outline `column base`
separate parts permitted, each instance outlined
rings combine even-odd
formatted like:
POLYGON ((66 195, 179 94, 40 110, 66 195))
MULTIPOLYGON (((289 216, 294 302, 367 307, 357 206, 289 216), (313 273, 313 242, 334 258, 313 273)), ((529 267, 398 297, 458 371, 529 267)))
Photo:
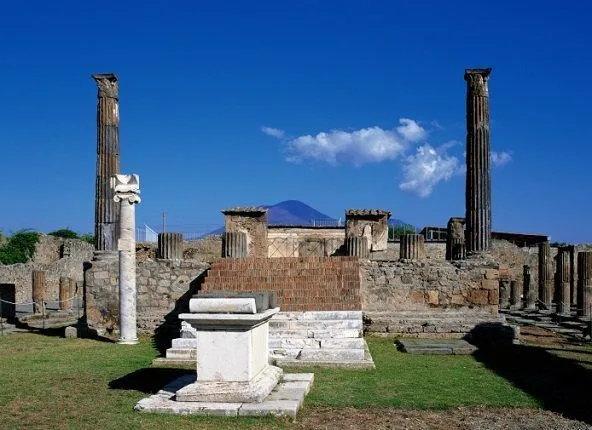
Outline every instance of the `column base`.
POLYGON ((134 345, 139 344, 139 340, 136 338, 129 339, 119 338, 117 341, 118 344, 129 345, 134 345))

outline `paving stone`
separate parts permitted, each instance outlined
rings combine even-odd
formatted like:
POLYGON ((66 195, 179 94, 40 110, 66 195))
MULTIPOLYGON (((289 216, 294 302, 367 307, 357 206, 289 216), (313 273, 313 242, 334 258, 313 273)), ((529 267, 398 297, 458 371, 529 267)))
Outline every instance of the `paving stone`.
POLYGON ((238 416, 268 416, 266 415, 295 417, 301 405, 301 402, 296 400, 271 400, 256 404, 254 403, 248 404, 246 403, 242 405, 238 412, 238 416))

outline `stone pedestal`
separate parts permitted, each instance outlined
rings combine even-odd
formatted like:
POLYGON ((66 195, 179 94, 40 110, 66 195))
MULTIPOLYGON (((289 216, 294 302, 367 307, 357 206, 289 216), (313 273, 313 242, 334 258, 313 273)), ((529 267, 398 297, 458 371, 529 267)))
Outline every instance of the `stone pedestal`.
POLYGON ((222 256, 225 258, 245 258, 248 253, 247 238, 247 234, 244 232, 234 231, 236 232, 225 232, 223 240, 223 251, 222 256))
POLYGON ((40 270, 32 270, 32 293, 33 309, 34 313, 42 313, 43 309, 45 305, 44 303, 46 299, 46 283, 45 272, 40 270))
POLYGON ((466 181, 466 248, 468 254, 479 253, 488 251, 490 247, 491 225, 491 185, 490 162, 490 125, 489 110, 488 79, 491 72, 491 68, 485 69, 469 69, 465 70, 464 78, 467 83, 466 108, 466 122, 467 126, 466 147, 466 160, 467 164, 466 181))
POLYGON ((552 264, 550 252, 550 243, 548 242, 538 244, 538 299, 545 305, 547 309, 551 308, 553 297, 553 281, 552 264))
POLYGON ((454 217, 449 219, 447 227, 446 254, 446 260, 452 261, 457 260, 463 260, 466 258, 465 235, 465 219, 460 217, 454 217))
POLYGON ((592 251, 583 251, 578 253, 577 261, 578 267, 578 315, 588 317, 592 316, 592 251))
POLYGON ((170 260, 179 261, 183 259, 183 237, 182 233, 159 233, 157 241, 157 258, 166 260, 170 260))
POLYGON ((400 239, 400 260, 421 260, 425 259, 424 240, 424 236, 417 234, 403 234, 400 239))
POLYGON ((246 247, 247 253, 245 257, 268 258, 268 226, 267 209, 258 207, 236 207, 221 211, 225 216, 225 232, 230 233, 241 232, 246 234, 246 247))
POLYGON ((135 222, 135 205, 141 201, 139 195, 139 175, 114 175, 112 184, 115 192, 114 201, 119 202, 120 214, 119 218, 120 224, 118 245, 119 255, 119 303, 120 337, 117 343, 124 344, 138 344, 136 306, 137 299, 136 278, 135 222))
POLYGON ((557 314, 569 314, 571 306, 570 273, 570 255, 568 250, 560 247, 557 255, 556 272, 556 279, 558 292, 557 299, 557 314))
POLYGON ((523 288, 524 308, 528 310, 532 310, 536 309, 536 302, 537 294, 536 290, 531 282, 531 270, 529 265, 523 265, 523 288))
POLYGON ((521 306, 521 284, 522 283, 517 280, 514 280, 510 281, 510 308, 513 309, 519 309, 521 306))
POLYGON ((114 199, 114 192, 110 183, 112 176, 119 173, 119 119, 118 86, 117 77, 113 74, 93 74, 92 76, 98 87, 97 122, 97 157, 95 201, 95 250, 100 251, 117 251, 117 226, 119 215, 117 203, 114 199))
POLYGON ((363 237, 367 238, 368 251, 383 251, 387 249, 388 237, 388 220, 391 215, 390 211, 379 209, 348 209, 345 213, 346 224, 345 233, 346 238, 353 237, 363 237))
POLYGON ((349 256, 353 256, 366 259, 369 258, 369 254, 368 237, 345 237, 346 254, 349 256))
POLYGON ((250 297, 236 298, 198 298, 190 299, 190 313, 180 314, 179 318, 190 324, 197 331, 197 382, 186 386, 176 392, 176 399, 180 402, 262 402, 271 392, 282 376, 282 370, 268 364, 268 339, 269 319, 278 312, 279 308, 265 309, 258 313, 255 298, 250 297))

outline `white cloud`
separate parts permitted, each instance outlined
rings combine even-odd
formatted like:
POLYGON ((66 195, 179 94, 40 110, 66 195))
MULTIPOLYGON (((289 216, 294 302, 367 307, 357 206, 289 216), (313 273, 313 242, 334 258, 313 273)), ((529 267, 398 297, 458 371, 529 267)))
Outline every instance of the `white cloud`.
POLYGON ((397 132, 407 140, 411 142, 416 142, 424 140, 427 136, 427 132, 415 121, 411 119, 406 118, 402 118, 398 121, 401 125, 397 128, 397 132))
POLYGON ((435 149, 427 143, 417 148, 416 154, 406 157, 403 166, 403 173, 404 179, 399 186, 401 190, 415 193, 421 197, 426 197, 430 195, 435 185, 440 181, 449 179, 459 170, 459 160, 455 157, 446 154, 446 147, 440 147, 435 149))
MULTIPOLYGON (((286 141, 287 149, 287 161, 297 163, 305 161, 311 161, 322 162, 334 165, 341 163, 348 163, 357 166, 369 163, 374 163, 395 159, 404 153, 410 144, 424 138, 427 134, 423 128, 415 121, 403 118, 399 121, 401 125, 394 130, 385 130, 379 127, 370 127, 352 131, 334 130, 319 133, 315 135, 303 135, 286 141)), ((285 136, 284 131, 262 126, 262 132, 280 139, 285 136)))
POLYGON ((498 153, 492 150, 491 155, 491 163, 492 163, 494 167, 499 167, 504 165, 508 163, 512 160, 511 154, 505 151, 498 153))
POLYGON ((262 126, 261 129, 262 132, 270 136, 280 139, 284 137, 285 133, 285 131, 280 129, 264 126, 262 126))

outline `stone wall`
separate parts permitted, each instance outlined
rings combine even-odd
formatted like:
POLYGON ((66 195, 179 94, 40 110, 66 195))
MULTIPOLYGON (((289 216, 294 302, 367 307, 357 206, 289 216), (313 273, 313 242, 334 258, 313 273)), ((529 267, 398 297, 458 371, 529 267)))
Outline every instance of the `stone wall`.
MULTIPOLYGON (((399 260, 400 252, 400 244, 399 240, 394 242, 388 242, 387 249, 383 251, 373 252, 369 255, 371 260, 384 261, 395 261, 399 260)), ((425 259, 436 260, 445 260, 446 246, 446 242, 424 242, 425 259)))
MULTIPOLYGON (((190 297, 197 292, 197 287, 209 267, 208 263, 193 261, 183 261, 175 263, 168 261, 157 261, 148 260, 138 262, 136 270, 137 282, 137 314, 138 328, 140 332, 151 333, 167 321, 178 325, 177 313, 188 311, 188 302, 190 297)), ((87 269, 85 273, 85 304, 88 326, 100 332, 117 330, 119 317, 118 276, 119 267, 117 261, 94 261, 87 264, 87 269)))
POLYGON ((288 227, 270 227, 268 230, 268 258, 287 257, 300 257, 315 256, 320 257, 336 255, 342 255, 345 236, 345 227, 333 228, 288 227))
POLYGON ((46 300, 57 300, 59 296, 59 278, 63 276, 73 278, 81 282, 83 278, 83 262, 92 259, 93 245, 76 239, 64 239, 45 235, 41 235, 36 247, 35 254, 30 262, 10 265, 0 265, 0 284, 13 284, 15 288, 15 298, 17 303, 24 303, 32 301, 32 270, 42 270, 46 272, 46 300))
MULTIPOLYGON (((222 256, 222 239, 220 235, 213 235, 199 240, 183 241, 183 259, 204 262, 210 262, 222 256)), ((138 242, 136 245, 136 257, 137 261, 156 260, 156 254, 157 244, 149 242, 138 242)))

